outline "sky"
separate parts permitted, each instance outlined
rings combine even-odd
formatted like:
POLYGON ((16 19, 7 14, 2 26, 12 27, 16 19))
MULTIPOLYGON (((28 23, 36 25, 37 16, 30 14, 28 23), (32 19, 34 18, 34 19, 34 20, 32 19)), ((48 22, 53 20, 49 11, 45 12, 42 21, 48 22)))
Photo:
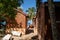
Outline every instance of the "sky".
MULTIPOLYGON (((26 14, 26 10, 28 10, 28 8, 35 7, 36 9, 36 1, 34 0, 24 0, 24 2, 21 7, 26 14)), ((32 22, 30 19, 28 22, 28 26, 33 23, 32 22)), ((42 2, 48 1, 46 0, 42 0, 42 2)), ((56 1, 60 1, 60 0, 53 0, 56 1)))
MULTIPOLYGON (((34 0, 23 0, 24 2, 21 6, 21 7, 26 14, 26 10, 31 7, 36 7, 36 1, 34 0)), ((44 2, 48 0, 42 0, 44 2)), ((53 0, 56 1, 60 1, 60 0, 53 0)))
POLYGON ((24 4, 23 2, 22 7, 24 11, 25 12, 28 8, 32 7, 35 7, 36 6, 35 1, 36 0, 24 0, 24 4))

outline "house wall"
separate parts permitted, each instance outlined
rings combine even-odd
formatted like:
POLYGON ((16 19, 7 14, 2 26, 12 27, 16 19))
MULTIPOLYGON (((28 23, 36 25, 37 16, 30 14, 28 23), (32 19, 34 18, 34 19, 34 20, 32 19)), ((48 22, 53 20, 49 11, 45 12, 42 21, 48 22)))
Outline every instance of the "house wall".
POLYGON ((45 21, 46 29, 45 40, 52 40, 52 33, 51 29, 50 18, 48 8, 48 6, 45 6, 45 21))
POLYGON ((26 32, 27 23, 27 19, 26 15, 23 14, 19 12, 17 12, 15 19, 16 20, 8 20, 6 29, 6 33, 9 33, 13 30, 21 32, 23 34, 27 33, 26 32), (21 24, 21 25, 20 26, 20 24, 21 24), (22 27, 21 28, 21 26, 22 26, 22 27))
MULTIPOLYGON (((19 28, 22 30, 22 33, 23 34, 27 33, 26 32, 27 24, 27 20, 26 16, 18 12, 15 19, 17 23, 19 28), (20 24, 20 22, 22 27, 21 29, 20 24)), ((20 30, 17 31, 20 31, 21 32, 20 30)))
MULTIPOLYGON (((46 33, 45 40, 52 40, 52 30, 51 26, 49 13, 48 8, 48 3, 45 3, 45 24, 47 27, 46 33)), ((59 12, 60 8, 60 2, 54 2, 55 8, 56 19, 57 29, 59 33, 58 32, 58 36, 60 36, 60 30, 59 32, 60 28, 60 21, 59 23, 60 19, 60 10, 59 12)), ((60 39, 59 37, 58 39, 60 39)))
POLYGON ((27 24, 26 20, 27 22, 26 18, 27 17, 22 14, 18 12, 15 18, 16 21, 19 26, 21 22, 22 26, 22 28, 26 28, 26 22, 27 24))

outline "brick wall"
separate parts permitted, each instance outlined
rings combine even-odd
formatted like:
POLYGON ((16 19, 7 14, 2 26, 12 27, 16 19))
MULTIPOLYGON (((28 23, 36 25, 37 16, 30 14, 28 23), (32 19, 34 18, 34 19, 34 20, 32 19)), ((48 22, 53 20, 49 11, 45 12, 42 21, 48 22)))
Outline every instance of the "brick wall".
POLYGON ((27 23, 27 16, 23 14, 25 13, 21 12, 17 12, 15 19, 16 20, 9 20, 7 24, 6 31, 6 33, 8 33, 12 30, 16 30, 17 31, 22 32, 22 34, 25 34, 26 33, 27 23))

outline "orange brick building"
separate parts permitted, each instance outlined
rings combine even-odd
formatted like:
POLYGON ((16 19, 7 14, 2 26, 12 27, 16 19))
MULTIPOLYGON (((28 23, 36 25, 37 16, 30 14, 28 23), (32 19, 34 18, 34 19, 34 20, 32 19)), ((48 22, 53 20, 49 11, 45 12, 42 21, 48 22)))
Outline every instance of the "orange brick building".
POLYGON ((15 11, 17 11, 16 15, 15 20, 11 20, 11 21, 12 22, 8 21, 6 29, 6 32, 9 32, 13 30, 18 31, 23 33, 21 34, 25 34, 26 33, 27 23, 27 16, 28 18, 27 14, 25 14, 22 10, 18 9, 15 9, 15 11), (15 25, 15 26, 14 27, 14 25, 15 25))

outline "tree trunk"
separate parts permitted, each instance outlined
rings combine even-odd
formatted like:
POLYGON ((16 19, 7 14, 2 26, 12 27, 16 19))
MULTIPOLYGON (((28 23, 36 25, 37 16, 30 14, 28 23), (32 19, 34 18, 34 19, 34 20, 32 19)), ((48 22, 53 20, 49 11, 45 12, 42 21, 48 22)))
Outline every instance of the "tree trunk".
POLYGON ((36 0, 37 11, 36 18, 36 22, 37 20, 36 24, 38 25, 36 25, 38 33, 38 39, 40 40, 44 40, 44 6, 41 1, 42 0, 36 0))
POLYGON ((50 17, 51 21, 51 25, 52 31, 53 40, 58 40, 57 37, 58 37, 57 34, 58 32, 56 26, 56 17, 54 11, 55 10, 54 7, 53 0, 48 0, 48 6, 50 17))

